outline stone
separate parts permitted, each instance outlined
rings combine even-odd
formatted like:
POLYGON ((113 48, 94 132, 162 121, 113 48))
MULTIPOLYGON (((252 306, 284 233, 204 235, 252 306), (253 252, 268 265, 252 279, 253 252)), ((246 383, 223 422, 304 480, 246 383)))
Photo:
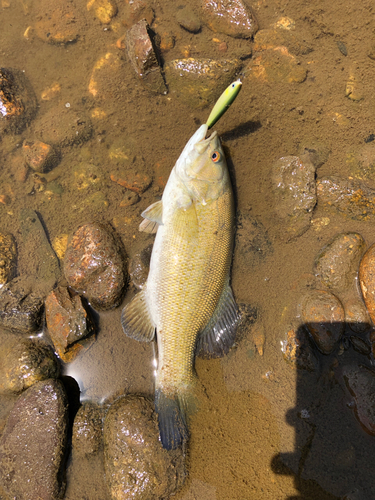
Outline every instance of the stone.
POLYGON ((346 159, 346 163, 350 169, 350 176, 354 177, 357 179, 370 183, 371 186, 375 181, 375 146, 374 141, 363 145, 358 149, 351 150, 347 155, 346 159))
POLYGON ((130 61, 138 77, 148 90, 160 94, 166 94, 167 90, 158 59, 155 47, 154 39, 155 35, 151 30, 146 20, 142 19, 128 30, 126 40, 127 53, 130 61))
POLYGON ((350 287, 354 288, 360 261, 365 251, 366 243, 360 234, 352 232, 350 233, 342 233, 337 235, 326 245, 321 250, 315 260, 314 267, 314 273, 326 287, 333 289, 337 292, 346 292, 350 287))
POLYGON ((112 108, 107 106, 113 106, 114 110, 118 103, 116 97, 118 90, 119 81, 124 79, 125 71, 123 62, 118 54, 114 52, 107 52, 105 55, 100 57, 96 62, 92 70, 88 88, 91 95, 100 103, 106 105, 105 113, 107 114, 112 108))
POLYGON ((367 310, 374 325, 375 323, 375 243, 368 248, 361 261, 359 269, 359 281, 362 293, 367 310))
POLYGON ((65 363, 70 362, 84 349, 88 342, 82 342, 95 333, 94 322, 88 309, 79 295, 71 295, 66 287, 59 287, 48 294, 45 304, 46 318, 46 322, 49 335, 59 356, 65 363))
POLYGON ((371 347, 366 341, 361 338, 357 336, 350 336, 350 340, 353 347, 355 351, 359 352, 359 353, 367 356, 371 354, 371 347))
POLYGON ((305 329, 302 327, 297 327, 296 325, 290 324, 285 329, 286 332, 284 338, 280 341, 281 345, 281 350, 285 360, 294 368, 303 369, 312 372, 317 371, 319 364, 318 360, 313 350, 305 329))
POLYGON ((344 367, 344 378, 347 386, 354 399, 355 405, 355 415, 364 430, 371 435, 375 435, 375 372, 365 366, 359 365, 360 366, 344 367))
POLYGON ((116 3, 112 0, 89 0, 87 4, 87 9, 93 12, 96 18, 103 24, 109 24, 114 16, 115 17, 118 11, 116 3))
POLYGON ((131 498, 135 500, 141 499, 156 500, 169 497, 182 486, 185 476, 184 456, 181 449, 168 451, 163 448, 160 440, 157 419, 152 403, 148 399, 134 395, 129 395, 120 398, 111 405, 106 416, 104 424, 104 460, 107 482, 112 499, 123 500, 131 498))
POLYGON ((150 262, 153 245, 154 244, 150 244, 139 252, 134 255, 129 261, 128 271, 132 282, 134 286, 138 289, 142 289, 146 283, 149 271, 150 262))
POLYGON ((341 300, 344 306, 345 312, 345 322, 354 333, 364 333, 372 329, 371 320, 367 309, 363 301, 362 297, 359 296, 356 286, 352 294, 346 295, 346 293, 341 300))
POLYGON ((37 172, 43 173, 47 172, 57 165, 59 158, 57 153, 52 146, 43 142, 37 140, 35 141, 31 141, 25 140, 22 146, 24 157, 27 165, 37 172))
POLYGON ((35 117, 37 106, 37 101, 33 89, 22 71, 4 68, 0 68, 0 132, 7 132, 20 133, 30 122, 35 117))
POLYGON ((192 33, 198 33, 201 29, 201 23, 199 18, 190 5, 186 5, 177 7, 176 18, 177 21, 183 28, 192 33))
POLYGON ((305 326, 311 335, 320 351, 324 354, 329 354, 334 350, 342 336, 345 328, 345 314, 342 304, 336 296, 329 292, 321 290, 310 290, 301 300, 300 306, 301 316, 305 326))
POLYGON ((317 180, 317 189, 318 203, 325 209, 337 212, 353 220, 368 221, 374 221, 375 215, 375 190, 360 180, 355 180, 347 179, 335 176, 330 177, 323 177, 317 180))
POLYGON ((126 190, 119 205, 121 207, 127 207, 135 205, 139 200, 140 199, 139 195, 135 192, 130 190, 126 190))
POLYGON ((140 21, 145 19, 149 26, 153 21, 155 16, 154 11, 147 0, 124 0, 124 8, 121 10, 124 14, 122 21, 122 23, 125 27, 129 28, 140 21))
POLYGON ((12 234, 6 233, 0 233, 0 287, 15 277, 16 271, 17 252, 15 240, 12 234))
POLYGON ((76 3, 72 0, 68 2, 64 0, 54 0, 54 9, 50 11, 50 4, 48 0, 41 0, 32 5, 34 15, 37 20, 34 25, 34 30, 39 39, 47 43, 54 44, 66 44, 76 42, 84 28, 85 18, 82 11, 77 7, 76 3))
POLYGON ((247 80, 258 80, 271 83, 301 83, 305 81, 307 75, 307 71, 299 62, 294 55, 290 54, 286 47, 275 47, 271 49, 266 49, 259 53, 255 53, 246 67, 244 71, 247 80))
POLYGON ((282 157, 273 164, 272 169, 272 186, 274 197, 274 203, 275 211, 281 223, 280 230, 280 236, 287 241, 304 233, 310 226, 312 216, 312 212, 316 204, 316 191, 315 174, 316 168, 310 160, 308 155, 302 155, 301 157, 293 156, 282 157))
POLYGON ((79 226, 70 237, 64 259, 64 271, 66 279, 69 285, 80 294, 84 295, 94 308, 103 309, 109 309, 118 306, 122 299, 126 283, 125 254, 120 241, 110 227, 101 223, 96 222, 79 226))
POLYGON ((123 169, 112 169, 110 175, 110 179, 114 182, 127 189, 136 193, 140 194, 147 190, 147 188, 151 185, 152 181, 152 175, 146 170, 140 169, 133 166, 129 166, 126 170, 120 171, 123 169))
POLYGON ((107 180, 102 168, 92 163, 84 162, 80 162, 73 166, 72 170, 73 178, 71 182, 78 191, 82 191, 89 190, 99 191, 107 187, 109 183, 107 180))
POLYGON ((185 104, 196 109, 202 108, 214 103, 220 96, 223 91, 235 78, 242 66, 242 62, 238 60, 222 59, 219 60, 207 59, 184 58, 186 59, 177 59, 170 61, 164 67, 165 77, 171 93, 176 95, 185 104))
POLYGON ((83 456, 92 455, 98 452, 102 443, 103 421, 103 408, 96 404, 89 402, 85 402, 79 409, 74 419, 73 427, 72 444, 73 451, 79 456, 83 456))
POLYGON ((4 394, 19 393, 30 387, 37 382, 51 378, 58 378, 60 374, 60 369, 58 361, 50 346, 38 339, 21 339, 13 335, 2 332, 0 335, 1 340, 0 363, 0 393, 4 394))
POLYGON ((252 10, 241 0, 202 0, 202 11, 205 23, 214 31, 238 38, 250 38, 255 34, 258 29, 258 23, 252 10))
POLYGON ((273 49, 277 47, 286 47, 290 53, 296 56, 308 54, 313 50, 311 44, 306 42, 305 38, 300 37, 294 32, 290 30, 278 28, 271 28, 269 29, 264 29, 257 32, 254 37, 254 43, 253 48, 254 52, 260 52, 264 50, 273 49))
POLYGON ((27 334, 35 333, 41 326, 43 315, 44 300, 45 296, 38 291, 33 291, 33 279, 22 277, 18 277, 3 286, 0 291, 0 327, 16 332, 27 334))
POLYGON ((2 435, 0 439, 0 484, 8 498, 54 500, 62 497, 65 486, 63 479, 64 458, 67 442, 67 400, 65 391, 60 381, 50 379, 35 384, 24 392, 17 400, 8 418, 2 435))

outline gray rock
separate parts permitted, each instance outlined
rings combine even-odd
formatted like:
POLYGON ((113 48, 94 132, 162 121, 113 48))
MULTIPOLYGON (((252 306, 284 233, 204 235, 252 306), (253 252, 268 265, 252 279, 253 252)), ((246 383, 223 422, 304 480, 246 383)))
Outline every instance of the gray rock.
POLYGON ((103 419, 103 408, 97 404, 86 402, 80 407, 74 419, 72 443, 73 449, 79 456, 84 456, 93 454, 99 451, 102 441, 103 419))
POLYGON ((151 402, 145 398, 132 395, 128 395, 117 400, 110 408, 105 419, 104 430, 104 450, 106 477, 111 497, 117 500, 126 500, 130 498, 134 500, 157 500, 168 497, 183 485, 185 474, 185 470, 183 453, 181 449, 173 450, 169 452, 163 448, 159 438, 157 419, 151 402))
POLYGON ((310 160, 309 155, 304 155, 300 157, 294 156, 289 156, 281 158, 275 162, 272 168, 272 183, 275 201, 275 211, 281 222, 280 235, 283 239, 287 241, 304 233, 309 228, 313 210, 317 202, 316 193, 315 172, 316 168, 310 160))
POLYGON ((55 500, 62 497, 64 486, 63 473, 64 457, 67 440, 67 401, 65 391, 60 381, 54 380, 39 382, 28 389, 18 398, 7 420, 0 442, 0 483, 9 498, 16 498, 20 500, 55 500))

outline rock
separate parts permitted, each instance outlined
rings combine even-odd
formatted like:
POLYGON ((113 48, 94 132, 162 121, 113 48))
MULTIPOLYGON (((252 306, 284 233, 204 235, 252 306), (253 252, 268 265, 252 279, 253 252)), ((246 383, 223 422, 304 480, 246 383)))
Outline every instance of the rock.
POLYGON ((357 336, 350 336, 350 340, 354 350, 362 354, 367 356, 371 354, 371 347, 366 341, 361 338, 357 336))
POLYGON ((117 306, 121 302, 126 283, 126 274, 124 260, 124 251, 119 240, 114 234, 109 227, 101 223, 92 223, 79 226, 70 237, 64 259, 64 271, 68 284, 79 293, 84 295, 95 308, 102 309, 109 309, 117 306))
POLYGON ((372 321, 375 325, 375 244, 373 244, 366 252, 361 261, 359 269, 359 281, 366 307, 372 321))
POLYGON ((34 280, 36 288, 46 295, 56 284, 60 277, 61 273, 59 262, 57 257, 50 244, 43 226, 36 212, 30 209, 21 209, 20 221, 23 252, 27 251, 28 259, 25 254, 22 265, 22 267, 20 262, 20 271, 34 280))
POLYGON ((80 144, 86 141, 90 138, 92 132, 91 123, 88 117, 81 113, 76 112, 60 104, 54 106, 35 122, 35 135, 44 142, 53 146, 63 147, 70 146, 74 144, 80 144))
POLYGON ((370 188, 363 182, 356 180, 351 180, 333 176, 331 177, 323 177, 317 181, 317 190, 318 202, 323 208, 333 210, 355 220, 374 220, 375 214, 375 189, 370 188))
POLYGON ((284 240, 289 240, 302 234, 309 228, 313 210, 316 204, 315 166, 311 162, 308 155, 304 155, 300 157, 294 156, 288 156, 281 158, 274 163, 272 169, 272 184, 275 202, 274 204, 276 213, 281 222, 280 235, 284 240))
POLYGON ((316 371, 319 365, 318 361, 312 349, 311 345, 304 328, 293 325, 287 325, 285 338, 281 339, 281 350, 286 361, 296 368, 303 369, 312 372, 316 371))
POLYGON ((72 183, 75 189, 79 191, 90 190, 100 191, 108 186, 109 182, 107 180, 102 168, 92 163, 85 162, 81 162, 73 166, 72 170, 73 176, 72 183))
POLYGON ((234 259, 239 259, 241 266, 257 266, 273 253, 273 247, 267 231, 263 224, 252 216, 249 211, 243 210, 237 212, 236 244, 235 244, 234 259))
POLYGON ((0 133, 7 132, 20 133, 28 125, 36 113, 37 103, 35 95, 29 83, 24 74, 20 71, 12 69, 0 68, 0 133))
POLYGON ((372 328, 371 324, 371 320, 368 312, 362 298, 358 296, 357 287, 356 287, 353 294, 345 295, 341 300, 344 306, 345 312, 345 321, 351 330, 355 333, 363 333, 368 331, 372 328))
POLYGON ((16 266, 17 254, 16 243, 14 237, 10 234, 4 233, 0 233, 0 287, 9 281, 15 276, 16 272, 16 266))
POLYGON ((20 339, 11 334, 6 334, 2 332, 1 335, 0 368, 0 394, 13 393, 19 393, 30 387, 37 382, 51 378, 58 378, 60 374, 60 369, 58 361, 52 350, 48 345, 41 341, 36 339, 20 339))
POLYGON ((97 453, 102 443, 103 413, 103 408, 96 404, 87 402, 82 404, 75 417, 73 427, 72 445, 74 452, 83 457, 97 453))
POLYGON ((25 160, 28 166, 32 168, 34 171, 43 173, 47 172, 57 165, 59 159, 58 155, 51 145, 49 145, 37 140, 35 141, 29 141, 25 140, 22 147, 25 160))
POLYGON ((350 176, 351 176, 363 181, 369 181, 371 186, 375 181, 375 144, 371 142, 361 146, 358 150, 353 150, 348 153, 346 159, 346 163, 350 168, 350 176))
POLYGON ((254 43, 253 50, 256 52, 260 52, 264 50, 273 49, 277 47, 286 47, 290 53, 296 56, 308 54, 313 50, 310 43, 307 43, 304 37, 299 37, 294 31, 280 28, 272 28, 270 29, 264 29, 257 32, 254 37, 254 43))
POLYGON ((235 78, 241 67, 242 63, 236 59, 232 60, 226 59, 217 60, 207 59, 186 58, 173 60, 167 63, 164 68, 166 80, 170 90, 173 93, 187 105, 194 108, 201 108, 213 103, 217 100, 222 92, 235 78))
POLYGON ((289 53, 286 47, 276 47, 271 49, 267 49, 259 53, 255 53, 244 71, 247 79, 252 80, 259 80, 271 83, 301 83, 306 79, 307 73, 306 69, 297 61, 296 57, 289 53))
POLYGON ((0 440, 0 484, 8 498, 54 500, 61 497, 65 486, 63 482, 63 463, 67 440, 67 400, 65 391, 60 381, 54 380, 47 380, 35 384, 24 392, 17 400, 7 420, 4 431, 0 440))
POLYGON ((39 329, 42 321, 44 301, 45 296, 38 291, 33 291, 33 278, 18 277, 3 286, 0 291, 0 326, 13 331, 28 334, 33 333, 39 329))
POLYGON ((127 34, 126 39, 127 53, 130 61, 136 73, 143 84, 147 88, 153 92, 161 94, 166 94, 167 90, 161 70, 155 49, 155 45, 153 41, 154 35, 145 19, 143 19, 131 27, 127 34))
MULTIPOLYGON (((95 330, 94 323, 88 310, 85 306, 80 296, 70 294, 68 289, 64 287, 58 287, 49 294, 45 303, 47 329, 56 350, 61 359, 66 363, 71 361, 87 346, 87 342, 81 342, 94 334, 95 330)), ((96 339, 92 338, 89 345, 96 339)))
POLYGON ((154 12, 152 8, 146 0, 124 0, 125 5, 122 11, 124 14, 122 21, 122 23, 125 27, 129 28, 141 20, 145 19, 149 26, 151 25, 154 19, 154 12))
POLYGON ((117 96, 120 82, 124 80, 125 72, 124 64, 119 55, 119 54, 112 52, 107 52, 104 56, 100 57, 96 62, 91 73, 88 90, 99 103, 105 105, 105 113, 115 110, 118 105, 117 96))
POLYGON ((146 282, 148 276, 151 256, 153 245, 154 244, 150 244, 142 250, 134 255, 129 262, 128 271, 133 284, 138 289, 142 289, 146 282))
POLYGON ((254 14, 251 9, 240 0, 202 0, 202 10, 205 22, 213 31, 221 33, 238 38, 251 38, 259 28, 254 14))
POLYGON ((301 317, 305 326, 311 335, 320 351, 324 354, 329 354, 334 350, 344 331, 345 327, 345 315, 343 307, 341 303, 337 297, 329 292, 320 290, 312 290, 302 298, 300 306, 301 312, 301 317))
POLYGON ((148 172, 143 170, 139 171, 139 167, 137 168, 130 166, 125 170, 120 173, 118 170, 112 169, 110 176, 111 180, 115 182, 121 186, 134 192, 140 194, 147 190, 147 188, 151 185, 152 181, 152 175, 148 172))
POLYGON ((174 450, 169 452, 163 448, 159 438, 159 432, 156 416, 151 402, 143 397, 132 395, 128 395, 117 400, 110 408, 107 414, 104 425, 104 454, 106 477, 112 499, 123 500, 131 498, 135 500, 140 499, 157 500, 161 498, 167 498, 183 485, 185 476, 184 457, 181 449, 174 450))
POLYGON ((33 14, 37 20, 34 25, 34 29, 36 34, 42 41, 53 44, 67 44, 77 41, 84 28, 85 19, 83 13, 79 11, 74 1, 54 0, 54 9, 50 12, 50 4, 48 0, 41 0, 33 5, 33 14))
POLYGON ((333 289, 337 292, 346 292, 349 288, 354 286, 358 271, 359 264, 366 247, 366 243, 360 234, 352 232, 353 233, 342 233, 337 235, 326 245, 321 250, 315 260, 314 267, 314 274, 320 278, 321 282, 329 288, 333 289))
POLYGON ((201 28, 201 23, 199 18, 196 14, 193 9, 190 5, 186 5, 177 7, 176 18, 177 21, 183 28, 192 33, 198 33, 201 28))
POLYGON ((130 190, 126 190, 120 203, 119 206, 123 208, 123 207, 127 207, 135 205, 139 200, 140 199, 139 195, 135 192, 130 190))
POLYGON ((355 416, 365 431, 372 435, 375 435, 375 372, 367 367, 361 365, 357 367, 344 367, 344 376, 347 387, 354 398, 355 406, 355 416))
POLYGON ((118 11, 116 3, 112 0, 89 0, 87 4, 87 8, 90 12, 92 10, 96 18, 103 24, 109 24, 114 16, 115 17, 118 11))

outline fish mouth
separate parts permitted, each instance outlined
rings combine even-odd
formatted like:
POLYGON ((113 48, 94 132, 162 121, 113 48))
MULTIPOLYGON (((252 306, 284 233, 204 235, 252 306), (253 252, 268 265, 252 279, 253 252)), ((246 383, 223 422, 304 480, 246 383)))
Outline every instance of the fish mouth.
POLYGON ((199 136, 195 138, 197 139, 197 140, 194 145, 195 150, 199 152, 200 154, 204 153, 204 152, 212 141, 217 135, 217 131, 212 131, 207 137, 208 130, 208 126, 205 124, 198 129, 197 134, 199 131, 199 136))

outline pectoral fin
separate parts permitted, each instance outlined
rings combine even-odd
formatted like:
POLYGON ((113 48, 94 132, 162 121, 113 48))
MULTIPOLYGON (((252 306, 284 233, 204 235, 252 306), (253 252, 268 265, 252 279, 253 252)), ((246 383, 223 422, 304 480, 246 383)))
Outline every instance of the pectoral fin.
POLYGON ((235 339, 237 325, 240 318, 230 285, 229 286, 229 279, 223 291, 215 311, 212 317, 199 337, 196 349, 196 354, 201 357, 206 358, 217 358, 227 354, 235 339))
POLYGON ((145 294, 145 289, 143 289, 123 308, 121 316, 121 321, 124 332, 127 336, 136 340, 149 342, 153 340, 155 333, 155 325, 150 314, 146 301, 145 294))
POLYGON ((163 210, 163 205, 161 200, 150 205, 147 209, 143 211, 141 215, 145 220, 139 225, 139 230, 148 233, 155 233, 159 225, 163 224, 162 220, 163 210))

